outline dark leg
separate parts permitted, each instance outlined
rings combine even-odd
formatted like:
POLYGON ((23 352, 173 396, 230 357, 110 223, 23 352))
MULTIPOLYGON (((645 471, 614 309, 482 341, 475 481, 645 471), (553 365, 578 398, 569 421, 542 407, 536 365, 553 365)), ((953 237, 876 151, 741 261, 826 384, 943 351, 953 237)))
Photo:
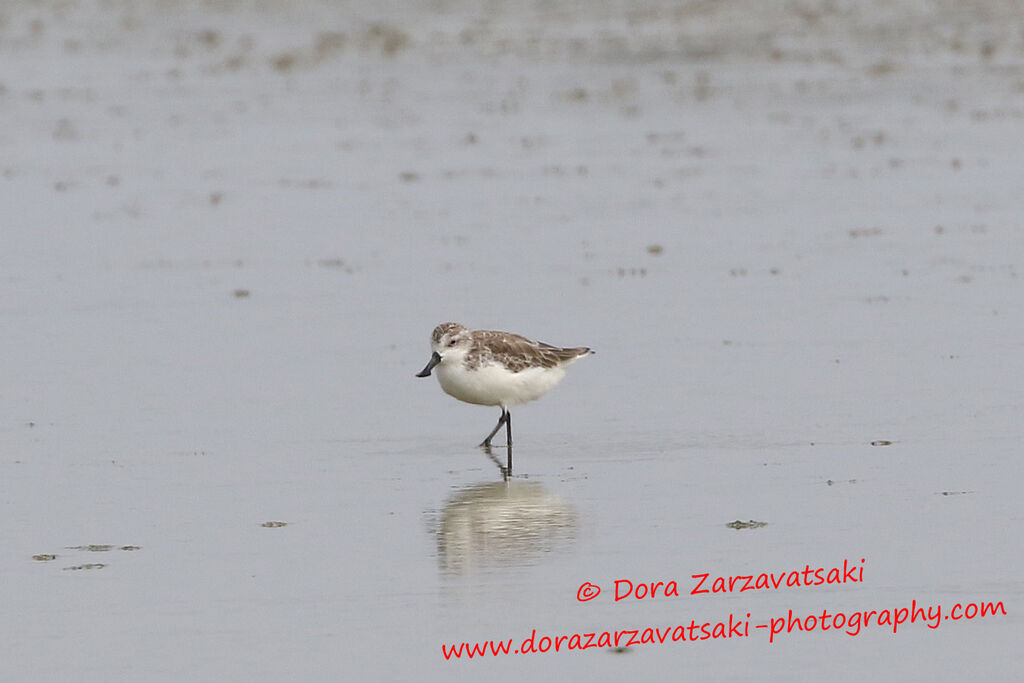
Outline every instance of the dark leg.
MULTIPOLYGON (((483 447, 490 447, 492 439, 500 429, 504 425, 508 422, 508 412, 502 407, 502 413, 496 426, 480 445, 483 447)), ((510 436, 510 425, 508 428, 508 433, 510 436)))
POLYGON ((512 470, 512 443, 511 420, 510 412, 506 411, 505 414, 506 430, 507 442, 506 440, 507 454, 507 458, 506 479, 511 476, 512 470))

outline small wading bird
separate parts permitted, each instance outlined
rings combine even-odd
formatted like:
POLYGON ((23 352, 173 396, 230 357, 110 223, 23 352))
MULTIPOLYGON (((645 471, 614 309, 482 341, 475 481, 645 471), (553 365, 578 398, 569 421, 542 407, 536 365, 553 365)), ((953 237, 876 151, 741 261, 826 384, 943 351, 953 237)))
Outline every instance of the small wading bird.
POLYGON ((471 330, 457 323, 447 322, 437 326, 431 335, 432 357, 417 377, 428 377, 434 369, 442 389, 448 394, 467 403, 501 407, 502 412, 497 424, 479 446, 489 448, 491 441, 504 424, 506 428, 506 444, 512 446, 510 408, 539 398, 556 385, 564 377, 567 367, 576 360, 594 352, 585 347, 562 348, 531 340, 519 335, 498 331, 471 330))

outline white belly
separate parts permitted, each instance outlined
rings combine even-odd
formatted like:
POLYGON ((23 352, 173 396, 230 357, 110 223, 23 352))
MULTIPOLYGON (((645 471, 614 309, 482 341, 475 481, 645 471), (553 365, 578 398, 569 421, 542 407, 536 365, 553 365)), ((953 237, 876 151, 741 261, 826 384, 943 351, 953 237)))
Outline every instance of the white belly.
POLYGON ((483 405, 508 407, 525 403, 539 398, 561 381, 565 374, 565 367, 541 368, 528 368, 516 373, 512 373, 499 364, 488 364, 470 372, 461 363, 453 366, 439 365, 435 371, 442 389, 451 396, 468 403, 483 405))

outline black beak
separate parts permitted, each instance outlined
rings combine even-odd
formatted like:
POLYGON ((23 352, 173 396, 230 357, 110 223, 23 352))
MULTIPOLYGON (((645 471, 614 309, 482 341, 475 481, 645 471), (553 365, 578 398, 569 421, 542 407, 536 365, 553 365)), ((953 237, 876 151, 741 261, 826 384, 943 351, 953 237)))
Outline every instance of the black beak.
POLYGON ((433 352, 431 357, 427 364, 422 371, 416 374, 416 377, 426 377, 430 375, 433 368, 441 362, 441 356, 436 352, 433 352))

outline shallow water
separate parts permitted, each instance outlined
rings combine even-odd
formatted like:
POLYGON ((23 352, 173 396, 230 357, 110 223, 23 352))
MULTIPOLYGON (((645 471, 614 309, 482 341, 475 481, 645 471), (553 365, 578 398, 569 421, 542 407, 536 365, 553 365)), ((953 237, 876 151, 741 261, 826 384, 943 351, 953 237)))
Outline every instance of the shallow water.
POLYGON ((664 678, 817 680, 1019 678, 1021 463, 1021 135, 1024 100, 1017 4, 898 3, 840 14, 813 2, 796 15, 737 0, 700 12, 653 3, 617 8, 423 8, 311 3, 290 11, 252 5, 222 7, 9 3, 0 22, 0 106, 6 111, 1 186, 11 201, 0 254, 3 370, 0 483, 5 523, 0 594, 9 627, 0 649, 4 680, 314 679, 333 674, 369 680, 664 678), (429 331, 445 319, 593 349, 546 398, 515 411, 514 476, 503 478, 504 448, 476 449, 499 410, 459 404, 417 373, 429 356, 429 331), (441 647, 492 640, 550 651, 446 660, 441 647), (1002 603, 1005 614, 946 619, 956 604, 1002 603), (919 606, 916 623, 891 623, 919 606))

